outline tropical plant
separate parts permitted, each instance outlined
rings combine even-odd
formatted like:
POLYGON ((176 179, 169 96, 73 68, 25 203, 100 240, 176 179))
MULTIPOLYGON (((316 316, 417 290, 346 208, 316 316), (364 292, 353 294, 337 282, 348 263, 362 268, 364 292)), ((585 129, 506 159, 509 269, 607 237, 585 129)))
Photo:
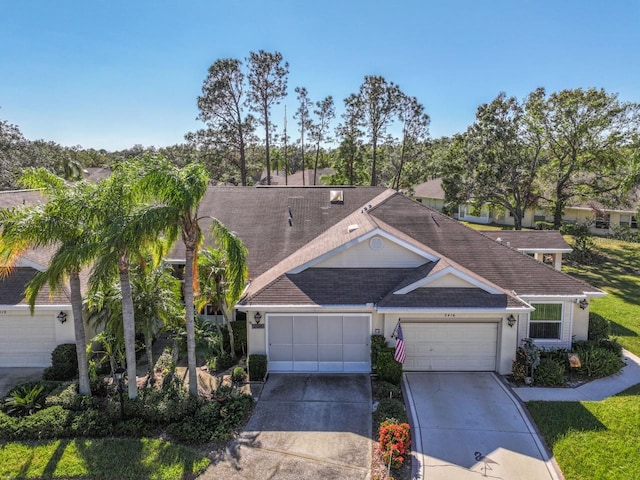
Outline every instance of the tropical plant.
MULTIPOLYGON (((151 159, 147 159, 139 186, 154 201, 153 218, 162 223, 168 240, 173 241, 180 235, 185 247, 184 294, 186 322, 187 356, 190 394, 197 395, 197 381, 195 343, 195 329, 194 286, 197 292, 198 278, 197 252, 203 241, 203 235, 199 222, 198 207, 206 192, 208 183, 208 174, 201 164, 188 164, 180 170, 161 157, 151 159)), ((222 250, 226 253, 230 275, 227 279, 231 292, 238 295, 238 285, 242 285, 240 293, 244 287, 244 276, 241 282, 236 277, 246 274, 246 265, 240 261, 244 254, 237 247, 242 245, 237 237, 227 230, 222 223, 215 219, 211 219, 213 237, 220 243, 222 250)))
POLYGON ((115 167, 111 176, 99 183, 99 217, 101 221, 96 229, 100 239, 100 250, 95 262, 90 280, 90 289, 99 289, 107 287, 118 277, 122 299, 122 316, 128 383, 128 398, 137 398, 135 339, 135 313, 130 272, 132 264, 136 261, 140 262, 152 252, 157 257, 164 252, 165 243, 159 240, 159 236, 166 224, 163 219, 158 217, 155 209, 144 202, 143 190, 138 188, 139 174, 138 164, 130 162, 122 162, 115 167))
POLYGON ((246 248, 240 239, 234 234, 227 232, 226 229, 220 231, 218 226, 214 223, 214 230, 221 248, 217 250, 209 247, 200 251, 198 261, 198 267, 200 286, 199 294, 196 298, 196 308, 201 309, 208 304, 212 305, 214 309, 222 312, 225 325, 229 336, 231 357, 235 358, 235 345, 234 334, 229 315, 229 311, 233 309, 243 291, 247 277, 246 248))
POLYGON ((25 386, 19 387, 10 393, 8 397, 5 401, 4 410, 8 413, 14 415, 30 415, 43 408, 45 400, 44 386, 36 384, 32 386, 25 386))
POLYGON ((20 180, 21 185, 30 188, 41 188, 48 201, 44 205, 30 206, 0 210, 0 261, 6 265, 12 265, 28 248, 55 248, 47 269, 37 273, 28 284, 26 295, 33 313, 36 299, 42 288, 48 285, 52 291, 61 290, 68 279, 71 299, 79 374, 79 390, 82 395, 91 395, 86 352, 86 336, 83 318, 80 272, 95 257, 97 245, 94 213, 96 187, 84 182, 68 185, 60 178, 43 169, 32 169, 24 172, 20 180))

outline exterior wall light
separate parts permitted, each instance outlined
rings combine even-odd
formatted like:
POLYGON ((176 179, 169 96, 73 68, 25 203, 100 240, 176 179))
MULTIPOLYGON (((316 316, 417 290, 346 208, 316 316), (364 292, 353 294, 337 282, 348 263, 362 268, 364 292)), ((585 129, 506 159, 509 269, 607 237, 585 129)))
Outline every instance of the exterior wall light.
POLYGON ((516 322, 516 319, 513 314, 510 314, 507 318, 507 322, 509 326, 509 328, 510 326, 512 329, 516 322))
POLYGON ((578 306, 582 309, 584 310, 585 309, 589 306, 589 301, 588 303, 587 299, 582 299, 578 302, 578 306))
POLYGON ((61 324, 64 324, 67 320, 67 313, 66 313, 62 311, 56 316, 56 318, 61 324))
POLYGON ((260 324, 262 318, 262 314, 261 316, 260 312, 256 312, 254 316, 255 324, 258 325, 260 324))

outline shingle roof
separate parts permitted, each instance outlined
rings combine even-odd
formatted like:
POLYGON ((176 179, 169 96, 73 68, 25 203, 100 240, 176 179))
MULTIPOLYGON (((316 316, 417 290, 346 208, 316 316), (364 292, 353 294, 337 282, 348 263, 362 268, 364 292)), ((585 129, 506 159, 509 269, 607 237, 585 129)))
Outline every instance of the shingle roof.
POLYGON ((378 306, 386 308, 492 308, 500 309, 511 308, 521 308, 527 306, 516 298, 503 294, 491 294, 479 288, 417 288, 411 292, 401 295, 391 293, 379 302, 378 306))
MULTIPOLYGON (((0 305, 19 305, 28 304, 25 298, 24 292, 28 283, 38 271, 29 267, 14 267, 8 277, 0 276, 0 305)), ((56 292, 51 297, 49 287, 45 285, 39 293, 35 301, 39 305, 70 304, 70 299, 62 292, 56 292)))
POLYGON ((417 198, 426 198, 439 199, 444 200, 446 195, 442 186, 442 178, 435 178, 415 186, 413 189, 413 196, 417 198))
POLYGON ((524 254, 518 252, 454 220, 402 195, 395 195, 369 211, 375 217, 383 220, 447 258, 452 260, 489 281, 509 291, 514 291, 519 295, 580 295, 586 292, 597 292, 596 288, 545 265, 524 254))
POLYGON ((482 231, 483 234, 496 241, 500 240, 506 245, 517 250, 526 251, 544 250, 548 251, 565 252, 569 252, 573 250, 567 243, 560 232, 552 230, 502 230, 498 231, 482 231))
POLYGON ((399 268, 309 268, 297 274, 285 274, 280 276, 267 288, 263 289, 245 303, 249 305, 324 305, 361 305, 378 302, 406 276, 412 273, 415 269, 399 268))
MULTIPOLYGON (((371 202, 375 197, 387 189, 380 187, 211 187, 210 186, 198 210, 202 218, 200 224, 204 233, 210 232, 211 219, 206 216, 215 217, 241 238, 249 250, 248 264, 250 276, 254 279, 317 237, 349 215, 371 202), (344 200, 343 204, 329 203, 330 190, 343 190, 344 200), (292 226, 288 222, 288 207, 292 208, 292 226)), ((168 257, 176 259, 185 259, 184 246, 180 241, 168 257)), ((207 236, 207 244, 211 244, 210 236, 207 236)))

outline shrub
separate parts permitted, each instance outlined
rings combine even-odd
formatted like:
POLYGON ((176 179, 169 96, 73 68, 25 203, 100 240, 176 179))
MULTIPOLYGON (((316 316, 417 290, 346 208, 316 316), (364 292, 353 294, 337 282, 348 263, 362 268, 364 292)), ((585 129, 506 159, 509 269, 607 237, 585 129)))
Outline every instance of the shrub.
POLYGON ((379 449, 382 454, 382 458, 386 466, 390 463, 392 468, 400 468, 403 464, 406 453, 410 451, 411 440, 410 433, 410 427, 408 423, 400 423, 390 420, 381 423, 379 430, 379 449))
POLYGON ((387 346, 387 342, 384 336, 379 334, 371 335, 371 364, 373 369, 377 368, 377 362, 379 353, 387 346))
POLYGON ((400 394, 400 388, 397 386, 385 381, 377 381, 374 385, 374 395, 378 398, 389 398, 398 397, 400 394))
POLYGON ((250 381, 263 381, 267 373, 267 369, 268 365, 267 356, 260 354, 252 354, 248 356, 247 365, 249 376, 250 381))
POLYGON ((70 431, 69 427, 74 417, 74 413, 66 410, 59 406, 55 406, 40 410, 31 415, 20 417, 12 417, 6 414, 0 413, 0 438, 8 440, 24 440, 35 439, 58 438, 73 436, 70 431))
POLYGON ((538 230, 554 230, 554 223, 552 222, 542 221, 539 221, 535 222, 535 229, 538 230))
POLYGON ((233 369, 232 376, 232 380, 237 383, 240 383, 244 381, 246 376, 244 368, 240 366, 238 366, 233 369))
POLYGON ((249 395, 240 394, 226 399, 224 403, 210 402, 203 405, 192 417, 180 422, 169 425, 168 432, 178 440, 191 443, 204 443, 214 440, 228 440, 247 416, 253 404, 253 399, 249 395))
POLYGON ((612 351, 590 342, 584 342, 575 349, 580 359, 581 367, 576 369, 577 373, 588 377, 597 378, 608 376, 618 372, 624 364, 618 355, 612 351))
POLYGON ((57 405, 61 406, 67 410, 79 411, 86 410, 94 405, 94 398, 87 396, 79 395, 78 390, 78 384, 74 382, 67 384, 63 384, 55 390, 54 390, 46 397, 46 406, 52 406, 57 405))
POLYGON ((623 349, 622 345, 618 343, 616 339, 601 339, 596 342, 597 346, 605 349, 615 353, 618 357, 622 357, 622 349, 623 349))
POLYGON ((44 387, 37 384, 32 386, 24 385, 12 391, 5 400, 3 409, 9 414, 19 416, 30 415, 43 408, 45 400, 44 387))
POLYGON ((400 384, 402 377, 402 364, 396 361, 392 352, 382 350, 378 355, 377 366, 377 372, 379 380, 388 382, 396 385, 400 384))
POLYGON ((75 344, 61 344, 54 349, 51 355, 52 361, 52 365, 45 370, 43 376, 43 380, 69 380, 74 378, 78 373, 78 368, 75 344))
POLYGON ((158 358, 154 366, 154 371, 161 372, 163 377, 170 373, 174 372, 176 370, 176 366, 170 347, 166 347, 163 352, 158 358))
POLYGON ((402 402, 394 399, 381 399, 373 415, 375 423, 379 424, 389 419, 396 419, 400 424, 408 421, 404 405, 402 402))
POLYGON ((86 411, 77 413, 73 418, 70 427, 71 434, 68 436, 101 437, 110 435, 113 427, 108 417, 104 415, 101 411, 95 409, 91 409, 86 411))
POLYGON ((556 386, 564 384, 565 380, 565 365, 559 361, 548 357, 542 359, 535 371, 534 383, 543 386, 556 386))
POLYGON ((611 332, 609 320, 596 313, 590 312, 589 315, 588 338, 590 340, 595 340, 608 339, 611 332))
POLYGON ((247 321, 234 321, 230 323, 233 331, 234 337, 235 354, 240 356, 245 355, 247 350, 247 321))
POLYGON ((145 435, 148 429, 147 426, 143 420, 139 418, 129 418, 118 422, 112 427, 113 434, 119 436, 139 438, 145 435))
POLYGON ((207 363, 208 370, 213 372, 217 371, 224 370, 234 365, 235 361, 231 357, 231 355, 225 352, 224 354, 219 354, 210 359, 207 363))
POLYGON ((521 347, 516 350, 516 358, 512 362, 512 374, 514 381, 519 382, 524 382, 524 378, 530 375, 530 371, 527 360, 527 357, 521 347))

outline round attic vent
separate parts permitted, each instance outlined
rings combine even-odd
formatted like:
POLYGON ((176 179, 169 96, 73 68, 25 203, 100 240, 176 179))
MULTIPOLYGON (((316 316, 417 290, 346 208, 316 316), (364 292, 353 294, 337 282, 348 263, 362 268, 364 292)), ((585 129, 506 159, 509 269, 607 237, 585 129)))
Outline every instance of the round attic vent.
POLYGON ((374 250, 378 250, 382 248, 384 243, 383 239, 377 236, 370 239, 369 244, 370 248, 374 250))

